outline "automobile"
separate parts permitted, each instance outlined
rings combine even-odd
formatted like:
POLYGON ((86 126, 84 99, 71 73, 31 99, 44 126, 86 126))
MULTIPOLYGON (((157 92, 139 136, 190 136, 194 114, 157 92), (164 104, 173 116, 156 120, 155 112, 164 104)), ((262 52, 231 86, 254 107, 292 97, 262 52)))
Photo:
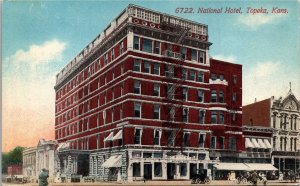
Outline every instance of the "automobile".
POLYGON ((207 175, 207 170, 205 169, 198 169, 196 174, 193 174, 192 176, 191 183, 194 184, 209 184, 211 181, 207 175))

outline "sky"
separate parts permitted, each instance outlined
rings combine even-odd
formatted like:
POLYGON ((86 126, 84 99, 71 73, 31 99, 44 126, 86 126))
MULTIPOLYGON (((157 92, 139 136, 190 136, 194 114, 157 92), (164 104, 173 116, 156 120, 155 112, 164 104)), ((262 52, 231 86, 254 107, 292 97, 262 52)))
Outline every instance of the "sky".
POLYGON ((293 0, 281 1, 270 0, 266 1, 245 0, 237 1, 202 1, 196 0, 190 1, 186 0, 180 1, 161 0, 145 1, 123 1, 116 0, 112 1, 4 1, 2 7, 2 151, 8 151, 18 145, 26 147, 36 146, 40 138, 54 139, 54 120, 55 96, 54 87, 56 74, 70 61, 90 42, 129 4, 135 4, 151 9, 203 23, 208 25, 209 40, 213 43, 209 55, 214 58, 224 60, 243 65, 243 105, 253 103, 256 97, 258 101, 272 97, 285 97, 289 90, 289 82, 292 82, 292 90, 295 96, 300 100, 300 63, 299 32, 300 28, 299 9, 300 1, 293 0), (223 13, 226 8, 241 8, 243 14, 197 14, 198 8, 223 8, 223 13), (264 8, 268 9, 268 14, 257 14, 247 13, 248 8, 264 8), (182 13, 176 13, 176 8, 193 8, 194 14, 182 13), (279 14, 270 13, 275 7, 286 9, 289 13, 279 14))

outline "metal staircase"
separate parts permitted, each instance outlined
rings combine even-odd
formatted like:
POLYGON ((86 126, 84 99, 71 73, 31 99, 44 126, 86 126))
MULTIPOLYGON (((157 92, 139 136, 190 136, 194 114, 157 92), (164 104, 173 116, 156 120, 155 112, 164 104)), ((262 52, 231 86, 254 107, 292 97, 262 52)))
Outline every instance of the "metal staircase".
MULTIPOLYGON (((176 146, 175 140, 177 136, 179 136, 182 132, 184 128, 184 124, 175 124, 174 121, 176 118, 176 113, 180 112, 182 115, 183 109, 183 101, 175 100, 176 93, 182 86, 186 78, 176 77, 177 74, 176 71, 181 70, 185 59, 185 54, 177 53, 171 50, 167 49, 162 52, 165 61, 172 61, 172 65, 168 67, 168 71, 165 71, 165 76, 167 79, 167 95, 164 101, 166 110, 168 114, 166 122, 164 122, 163 126, 174 130, 168 134, 173 136, 168 136, 167 142, 168 146, 176 146)), ((189 32, 190 28, 181 27, 181 26, 173 24, 169 22, 168 18, 163 16, 161 22, 163 28, 167 30, 172 30, 177 35, 174 39, 175 43, 176 43, 181 47, 183 46, 182 42, 188 32, 189 32)), ((181 153, 182 151, 182 143, 181 145, 181 153)), ((171 149, 174 150, 175 148, 171 149)))

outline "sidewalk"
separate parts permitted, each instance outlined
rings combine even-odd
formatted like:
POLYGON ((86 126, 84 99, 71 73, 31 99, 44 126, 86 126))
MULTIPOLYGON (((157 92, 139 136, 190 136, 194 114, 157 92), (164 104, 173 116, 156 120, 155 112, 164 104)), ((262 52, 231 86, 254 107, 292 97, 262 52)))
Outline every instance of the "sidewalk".
MULTIPOLYGON (((123 182, 125 183, 115 182, 103 182, 83 183, 52 183, 48 185, 51 186, 86 186, 105 185, 120 185, 124 186, 128 185, 196 185, 194 186, 203 185, 211 185, 209 186, 218 185, 250 185, 249 183, 247 184, 237 184, 233 181, 221 180, 214 180, 209 184, 193 184, 189 181, 183 180, 185 181, 145 181, 147 182, 139 181, 138 181, 130 183, 123 182)), ((267 185, 276 185, 280 186, 285 185, 291 185, 300 186, 299 180, 297 180, 297 183, 284 182, 280 182, 277 180, 275 181, 271 180, 267 182, 267 185)), ((29 183, 25 184, 18 184, 2 183, 3 186, 22 186, 20 185, 27 186, 38 186, 38 184, 29 183)), ((263 185, 262 183, 258 183, 258 185, 263 185)))

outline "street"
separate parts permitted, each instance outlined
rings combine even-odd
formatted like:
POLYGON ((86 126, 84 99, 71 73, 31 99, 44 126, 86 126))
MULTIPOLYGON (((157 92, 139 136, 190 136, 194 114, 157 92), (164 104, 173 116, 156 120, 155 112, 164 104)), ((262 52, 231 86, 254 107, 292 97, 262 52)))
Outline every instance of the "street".
MULTIPOLYGON (((191 181, 187 181, 183 180, 185 181, 146 181, 145 183, 141 181, 141 182, 126 183, 114 182, 104 182, 84 183, 54 183, 48 185, 50 186, 80 186, 82 185, 86 186, 105 185, 193 185, 189 182, 191 181)), ((249 185, 251 184, 237 184, 233 181, 221 180, 223 181, 217 181, 213 180, 210 184, 206 184, 209 185, 249 185)), ((268 180, 267 185, 295 185, 300 186, 300 184, 299 180, 295 183, 285 182, 273 181, 269 181, 268 180)), ((18 186, 22 185, 27 186, 38 186, 38 184, 34 184, 30 183, 24 184, 4 183, 1 184, 4 186, 18 186)), ((195 185, 205 185, 203 184, 192 184, 195 185)), ((263 185, 262 183, 258 183, 258 185, 263 185)))

